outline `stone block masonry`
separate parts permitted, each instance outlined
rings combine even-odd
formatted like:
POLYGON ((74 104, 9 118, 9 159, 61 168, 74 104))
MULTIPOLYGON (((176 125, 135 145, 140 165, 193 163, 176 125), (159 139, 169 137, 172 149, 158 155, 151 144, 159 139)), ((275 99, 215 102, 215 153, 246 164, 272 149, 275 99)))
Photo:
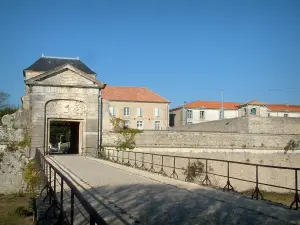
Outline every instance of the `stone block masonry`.
POLYGON ((249 116, 244 117, 229 119, 219 120, 206 122, 195 124, 191 124, 184 126, 179 126, 172 128, 173 130, 182 131, 217 132, 230 132, 243 133, 266 134, 300 134, 300 118, 273 117, 265 117, 249 116))
MULTIPOLYGON (((239 148, 250 148, 273 149, 281 149, 282 151, 290 139, 298 140, 300 139, 300 135, 289 135, 267 134, 246 134, 238 133, 204 132, 192 132, 170 131, 145 131, 142 133, 136 135, 136 141, 137 147, 198 147, 221 148, 228 148, 232 149, 239 148)), ((107 132, 103 134, 103 146, 114 146, 118 138, 118 134, 111 132, 107 132)))

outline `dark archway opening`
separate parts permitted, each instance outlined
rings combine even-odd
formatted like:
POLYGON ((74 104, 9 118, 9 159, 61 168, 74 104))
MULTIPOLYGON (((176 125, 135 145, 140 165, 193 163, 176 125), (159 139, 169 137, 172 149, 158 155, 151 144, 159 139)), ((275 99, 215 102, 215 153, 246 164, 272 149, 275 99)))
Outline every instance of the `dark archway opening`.
POLYGON ((78 154, 79 152, 79 127, 80 123, 79 122, 67 121, 50 121, 50 127, 49 152, 53 154, 61 153, 66 154, 78 154))

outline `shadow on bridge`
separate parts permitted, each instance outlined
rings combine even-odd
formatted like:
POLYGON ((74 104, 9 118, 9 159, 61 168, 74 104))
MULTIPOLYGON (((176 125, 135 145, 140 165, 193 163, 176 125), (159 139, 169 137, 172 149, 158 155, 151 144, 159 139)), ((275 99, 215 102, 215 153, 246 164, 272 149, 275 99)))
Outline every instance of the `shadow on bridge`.
MULTIPOLYGON (((108 224, 200 224, 291 224, 285 221, 300 221, 300 214, 281 207, 276 207, 271 203, 252 200, 245 196, 237 194, 227 193, 213 189, 200 187, 189 190, 169 184, 145 184, 135 183, 128 185, 116 185, 94 186, 91 188, 86 188, 77 182, 83 190, 82 194, 108 222, 108 224), (269 208, 268 214, 263 214, 262 209, 266 211, 265 207, 269 208), (285 218, 283 221, 277 218, 285 218)), ((85 213, 83 211, 76 217, 82 217, 85 213)), ((86 224, 82 219, 79 224, 86 224)), ((80 206, 76 208, 80 211, 80 206)))

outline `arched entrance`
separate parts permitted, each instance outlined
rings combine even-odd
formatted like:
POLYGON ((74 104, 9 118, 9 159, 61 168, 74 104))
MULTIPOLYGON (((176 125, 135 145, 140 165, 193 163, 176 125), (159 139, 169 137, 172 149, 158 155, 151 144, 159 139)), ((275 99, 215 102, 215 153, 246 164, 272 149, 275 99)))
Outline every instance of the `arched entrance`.
POLYGON ((84 102, 76 100, 64 99, 54 99, 46 103, 45 112, 45 119, 46 135, 45 133, 46 141, 46 151, 50 153, 81 154, 83 149, 86 147, 86 106, 84 102))

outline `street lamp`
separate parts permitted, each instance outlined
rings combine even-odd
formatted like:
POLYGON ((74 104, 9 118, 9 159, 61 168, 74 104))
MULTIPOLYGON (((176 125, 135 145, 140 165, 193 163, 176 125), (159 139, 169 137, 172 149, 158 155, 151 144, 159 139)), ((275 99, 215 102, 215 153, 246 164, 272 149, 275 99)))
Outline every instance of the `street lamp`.
POLYGON ((185 104, 187 104, 187 101, 184 101, 183 108, 183 120, 184 124, 182 125, 186 125, 187 123, 187 111, 185 109, 185 104))

